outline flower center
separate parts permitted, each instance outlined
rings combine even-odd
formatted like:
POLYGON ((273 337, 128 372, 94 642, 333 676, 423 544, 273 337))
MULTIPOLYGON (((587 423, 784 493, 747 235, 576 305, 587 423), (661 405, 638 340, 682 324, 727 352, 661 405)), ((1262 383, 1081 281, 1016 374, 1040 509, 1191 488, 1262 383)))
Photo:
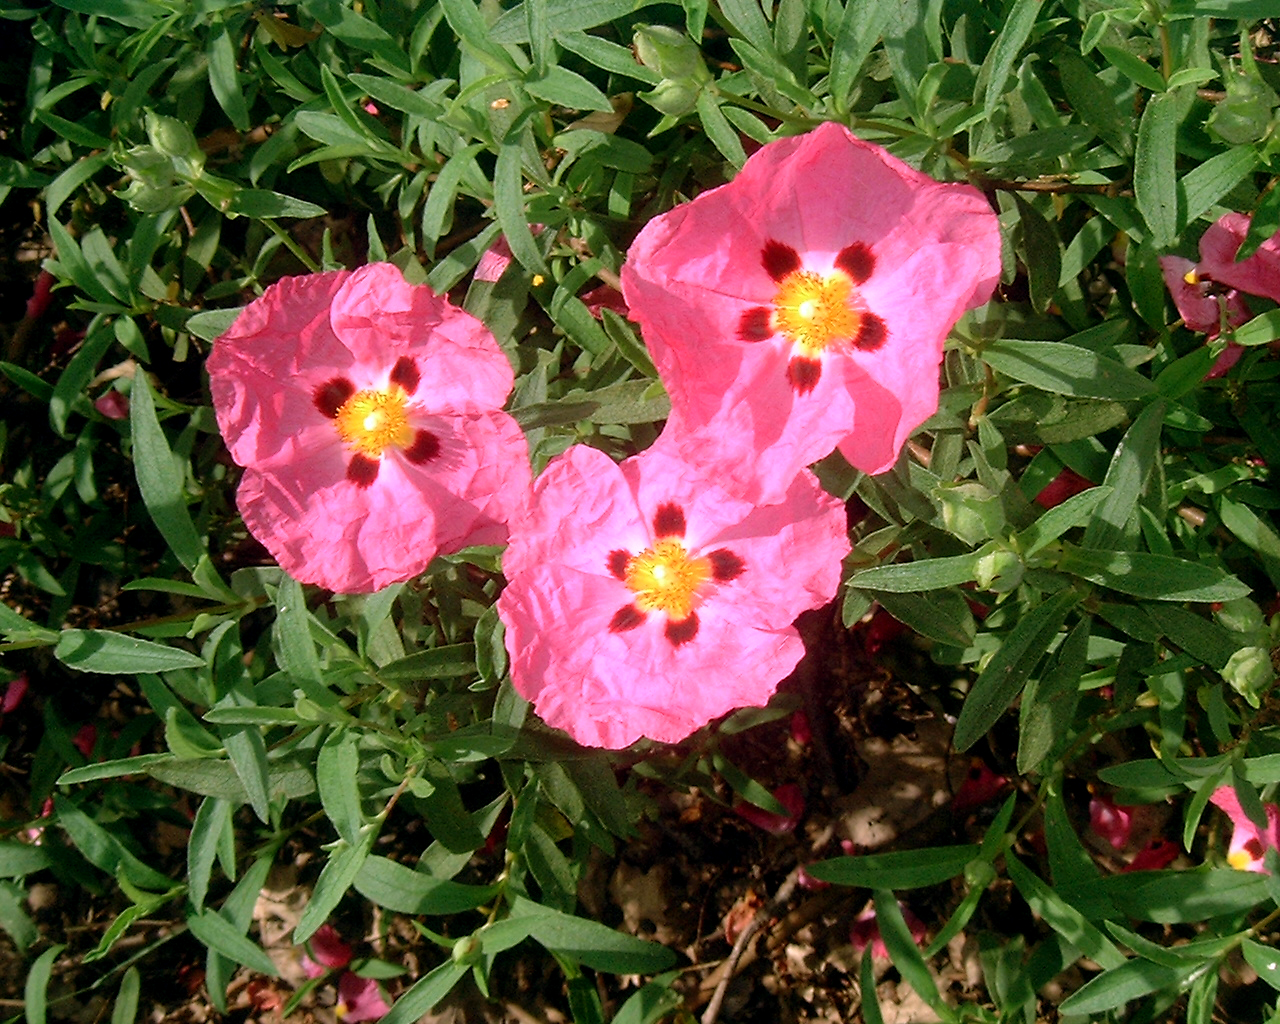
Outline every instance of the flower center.
POLYGON ((697 602, 699 588, 714 575, 712 561, 706 557, 691 558, 681 542, 671 536, 655 541, 653 546, 630 558, 627 562, 623 579, 627 587, 636 594, 635 607, 644 612, 662 611, 673 621, 683 621, 691 615, 697 602))
POLYGON ((810 358, 816 356, 833 343, 850 342, 858 337, 863 317, 853 304, 854 284, 845 273, 837 271, 824 276, 811 271, 796 270, 787 274, 779 283, 773 302, 775 328, 801 349, 801 354, 810 358))
POLYGON ((334 418, 339 435, 355 451, 369 458, 379 458, 389 446, 405 448, 414 441, 414 433, 409 424, 406 408, 407 394, 397 386, 385 391, 371 389, 355 392, 340 406, 334 418))

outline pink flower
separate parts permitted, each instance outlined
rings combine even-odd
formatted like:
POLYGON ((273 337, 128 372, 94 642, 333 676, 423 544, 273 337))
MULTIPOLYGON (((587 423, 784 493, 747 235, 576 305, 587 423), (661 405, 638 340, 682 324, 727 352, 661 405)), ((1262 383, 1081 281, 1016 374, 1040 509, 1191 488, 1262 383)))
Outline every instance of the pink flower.
POLYGON ((733 807, 734 813, 748 822, 774 835, 783 835, 794 831, 805 811, 805 800, 800 787, 793 783, 785 783, 774 790, 772 794, 787 810, 787 815, 773 813, 745 800, 736 800, 733 807))
POLYGON ((307 944, 311 959, 316 969, 316 973, 311 973, 311 969, 307 969, 308 977, 317 977, 328 969, 344 968, 352 961, 354 954, 352 947, 343 940, 335 928, 327 923, 322 925, 311 937, 307 944))
POLYGON ((514 524, 503 567, 511 581, 496 605, 504 623, 514 685, 547 722, 587 745, 621 749, 643 736, 674 743, 732 708, 763 705, 803 655, 803 643, 792 624, 801 611, 827 603, 838 589, 841 560, 849 550, 843 506, 820 489, 811 473, 798 475, 781 503, 761 508, 725 493, 662 445, 617 464, 599 450, 577 445, 555 459, 536 482, 528 513, 514 524))
POLYGON ((1034 500, 1044 508, 1051 509, 1078 494, 1095 486, 1094 483, 1068 467, 1063 467, 1056 477, 1037 494, 1034 500))
POLYGON ((116 420, 121 420, 129 418, 129 397, 113 388, 106 391, 94 401, 94 407, 100 414, 109 419, 116 420))
MULTIPOLYGON (((860 954, 869 947, 874 959, 888 959, 889 954, 881 934, 874 905, 869 903, 855 919, 850 931, 850 940, 855 951, 860 954)), ((927 935, 926 927, 915 914, 899 902, 899 907, 913 939, 918 945, 927 935)))
POLYGON ((987 302, 1000 275, 1000 238, 996 216, 980 193, 967 185, 939 183, 834 123, 825 123, 807 134, 770 143, 753 155, 733 181, 650 221, 635 240, 622 271, 623 291, 671 397, 683 453, 732 492, 768 501, 785 491, 796 471, 838 448, 855 467, 871 474, 889 469, 909 435, 936 409, 943 341, 962 312, 987 302))
POLYGON ((1189 329, 1215 337, 1220 333, 1224 319, 1228 327, 1239 326, 1251 318, 1251 311, 1238 291, 1215 281, 1201 266, 1185 258, 1176 256, 1161 256, 1159 260, 1166 285, 1182 320, 1189 329))
POLYGON ((340 977, 338 987, 339 1001, 335 1010, 337 1018, 345 1024, 366 1021, 376 1021, 386 1015, 391 1009, 375 979, 363 978, 348 971, 340 977))
POLYGON ((998 797, 1008 785, 1007 778, 996 773, 983 762, 976 758, 971 761, 971 766, 964 781, 954 795, 952 801, 952 810, 956 813, 962 813, 990 802, 998 797))
POLYGON ((1228 815, 1234 827, 1228 850, 1227 863, 1235 869, 1267 873, 1263 863, 1266 848, 1280 848, 1280 807, 1272 803, 1264 804, 1267 820, 1266 829, 1260 829, 1245 813, 1233 788, 1229 785, 1216 788, 1209 801, 1228 815))
POLYGON ((1251 216, 1233 211, 1224 215, 1207 230, 1200 240, 1200 262, 1197 266, 1198 273, 1212 281, 1248 294, 1265 297, 1280 302, 1280 232, 1263 242, 1253 254, 1244 260, 1237 262, 1236 255, 1249 230, 1251 216))
POLYGON ((1164 837, 1158 837, 1153 839, 1136 854, 1131 862, 1121 869, 1121 873, 1143 870, 1158 870, 1168 866, 1178 856, 1179 848, 1177 844, 1164 837))
POLYGON ((8 714, 15 710, 21 703, 29 689, 29 682, 26 673, 20 673, 6 684, 3 695, 0 699, 0 714, 8 714))
POLYGON ((84 723, 71 740, 72 745, 87 759, 92 758, 98 735, 96 725, 92 723, 84 723))
POLYGON ((26 305, 25 317, 29 320, 39 319, 47 310, 51 302, 51 292, 56 279, 52 272, 45 270, 41 270, 34 284, 32 294, 28 299, 26 305))
POLYGON ((246 469, 236 498, 248 529, 293 577, 341 592, 369 592, 420 574, 435 555, 471 545, 505 542, 507 518, 526 500, 530 477, 525 439, 514 419, 499 411, 514 382, 511 365, 483 324, 424 286, 410 286, 392 264, 374 264, 360 269, 283 279, 250 304, 215 345, 207 363, 218 422, 232 458, 246 469))
POLYGON ((1092 796, 1089 805, 1090 824, 1095 834, 1104 839, 1116 850, 1124 849, 1128 845, 1133 826, 1134 813, 1131 807, 1117 805, 1107 796, 1092 796))

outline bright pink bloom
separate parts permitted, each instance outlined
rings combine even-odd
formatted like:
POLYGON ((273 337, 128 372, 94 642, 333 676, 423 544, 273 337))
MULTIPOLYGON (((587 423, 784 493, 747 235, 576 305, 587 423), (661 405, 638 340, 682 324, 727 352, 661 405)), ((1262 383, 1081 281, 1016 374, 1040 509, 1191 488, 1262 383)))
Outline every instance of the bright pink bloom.
POLYGON ((764 705, 803 655, 803 643, 792 624, 801 611, 828 603, 838 588, 841 560, 849 550, 843 506, 820 489, 811 473, 798 474, 781 503, 761 508, 721 491, 666 448, 654 447, 619 464, 598 450, 578 445, 554 459, 536 483, 527 515, 515 523, 503 566, 511 582, 498 600, 515 687, 547 722, 587 745, 621 749, 643 736, 672 743, 733 708, 764 705))
POLYGON ((968 185, 939 183, 835 123, 825 123, 807 134, 770 143, 754 154, 734 180, 650 221, 635 240, 622 270, 623 292, 670 394, 683 453, 734 492, 768 501, 785 491, 796 471, 838 447, 853 466, 873 474, 889 469, 909 435, 936 410, 944 337, 964 311, 987 302, 999 278, 1001 242, 996 217, 984 197, 968 185))
POLYGON ((1280 848, 1280 807, 1272 803, 1263 804, 1267 819, 1267 828, 1261 829, 1245 814, 1233 787, 1229 785, 1217 788, 1209 800, 1226 814, 1234 826, 1228 850, 1227 861, 1235 869, 1267 873, 1263 863, 1266 848, 1280 848))
POLYGON ((787 814, 783 815, 770 812, 754 804, 744 800, 736 800, 733 807, 735 814, 752 824, 775 835, 783 835, 794 831, 805 811, 805 799, 799 786, 793 783, 784 783, 771 793, 787 809, 787 814))
MULTIPOLYGON (((874 905, 869 903, 855 919, 850 931, 850 940, 855 951, 860 954, 869 947, 872 955, 873 959, 887 959, 889 954, 881 934, 874 905)), ((927 934, 926 926, 912 911, 899 902, 899 907, 913 939, 917 945, 923 941, 927 934)))
POLYGON ((1249 230, 1251 217, 1243 213, 1233 212, 1224 215, 1207 230, 1200 240, 1200 262, 1197 266, 1198 272, 1212 281, 1248 294, 1265 297, 1280 302, 1280 232, 1263 242, 1253 254, 1244 260, 1237 262, 1235 257, 1249 230))
POLYGON ((502 544, 507 538, 506 521, 526 499, 530 478, 525 439, 514 419, 499 411, 513 384, 512 366, 482 323, 424 286, 410 286, 392 264, 374 264, 360 269, 283 279, 248 306, 215 346, 207 362, 218 423, 232 458, 246 469, 236 498, 248 529, 293 577, 341 592, 368 592, 420 574, 435 555, 473 544, 502 544))
POLYGON ((347 972, 340 977, 338 987, 339 1001, 335 1010, 337 1018, 344 1024, 355 1024, 355 1022, 379 1020, 389 1012, 391 1008, 376 981, 347 972))
POLYGON ((1224 317, 1228 327, 1237 327, 1251 318, 1251 312, 1247 304, 1238 291, 1215 281, 1201 266, 1185 258, 1176 256, 1161 256, 1159 260, 1166 285, 1180 316, 1188 329, 1215 337, 1220 333, 1224 317))
POLYGON ((1132 832, 1134 813, 1131 807, 1117 805, 1107 796, 1092 796, 1089 805, 1090 824, 1095 834, 1104 839, 1116 850, 1124 849, 1128 844, 1132 832))
POLYGON ((1051 509, 1077 494, 1094 487, 1094 483, 1068 467, 1063 467, 1056 477, 1036 495, 1035 501, 1044 508, 1051 509))

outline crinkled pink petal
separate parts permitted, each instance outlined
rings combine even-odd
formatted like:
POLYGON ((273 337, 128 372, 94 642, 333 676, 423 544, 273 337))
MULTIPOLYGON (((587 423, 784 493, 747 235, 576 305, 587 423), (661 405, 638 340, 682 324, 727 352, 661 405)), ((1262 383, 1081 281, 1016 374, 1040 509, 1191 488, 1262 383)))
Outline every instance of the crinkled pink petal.
POLYGON ((1199 272, 1213 281, 1249 294, 1261 296, 1280 302, 1280 233, 1266 240, 1248 259, 1237 262, 1235 257, 1249 229, 1251 218, 1245 214, 1233 212, 1225 215, 1212 225, 1201 238, 1199 272))
POLYGON ((1237 364, 1244 354, 1245 347, 1230 341, 1215 360, 1210 369, 1205 375, 1205 380, 1223 377, 1237 364))
POLYGON ((1234 827, 1228 850, 1228 864, 1238 869, 1265 873, 1264 856, 1267 848, 1280 848, 1280 807, 1272 803, 1263 804, 1267 818, 1267 828, 1261 829, 1245 814, 1233 787, 1228 785, 1216 788, 1209 801, 1226 813, 1234 827))
POLYGON ((418 575, 435 555, 470 545, 505 542, 507 520, 524 505, 530 479, 525 438, 512 418, 499 411, 514 381, 510 363, 481 323, 424 286, 409 286, 394 265, 377 263, 359 270, 284 279, 247 307, 207 359, 215 411, 230 454, 246 470, 236 499, 249 530, 293 577, 341 592, 369 591, 418 575), (372 480, 352 479, 353 455, 319 397, 337 380, 347 392, 387 389, 397 368, 408 365, 395 382, 410 381, 406 409, 409 427, 431 434, 440 449, 425 460, 412 461, 398 446, 390 445, 376 461, 372 480))
POLYGON ((1128 845, 1133 826, 1133 812, 1132 808, 1115 804, 1110 798, 1104 795, 1092 797, 1089 804, 1090 825, 1095 834, 1104 839, 1114 848, 1119 850, 1128 845))
POLYGON ((339 980, 338 989, 339 1000, 336 1010, 337 1017, 344 1024, 379 1020, 389 1012, 391 1008, 376 981, 347 972, 343 974, 339 980))
POLYGON ((784 835, 794 831, 804 813, 805 801, 802 790, 795 783, 784 783, 771 793, 788 810, 785 815, 771 812, 745 800, 736 800, 733 806, 734 813, 748 822, 774 835, 784 835))
POLYGON ((666 449, 651 449, 619 465, 595 449, 577 446, 553 460, 535 486, 527 514, 514 523, 504 567, 510 581, 498 602, 517 691, 533 702, 543 719, 586 745, 621 748, 644 736, 672 743, 736 707, 764 705, 804 652, 792 622, 801 611, 830 601, 838 586, 840 561, 849 550, 842 505, 819 489, 811 474, 798 475, 780 505, 759 508, 725 494, 666 449), (692 558, 726 550, 742 562, 733 578, 706 581, 698 592, 696 635, 677 644, 668 637, 666 612, 650 610, 627 629, 610 628, 620 611, 634 605, 636 596, 609 566, 619 551, 624 559, 652 547, 660 509, 679 509, 679 536, 692 558))
POLYGON ((1235 289, 1222 287, 1198 265, 1182 257, 1162 256, 1159 260, 1166 285, 1182 320, 1190 330, 1206 333, 1212 338, 1220 333, 1224 317, 1228 326, 1235 327, 1247 321, 1252 315, 1242 296, 1235 289))
MULTIPOLYGON (((869 903, 860 914, 855 918, 850 930, 850 940, 856 953, 861 953, 869 947, 873 958, 887 959, 889 954, 881 934, 874 905, 869 903)), ((928 932, 922 921, 908 908, 899 902, 899 907, 913 939, 918 944, 923 941, 928 932)))
POLYGON ((602 309, 610 309, 625 317, 629 315, 629 308, 621 292, 611 285, 602 284, 580 295, 580 299, 594 317, 600 319, 602 309))
POLYGON ((513 261, 514 256, 505 235, 500 235, 481 256, 476 266, 473 276, 475 281, 491 283, 498 281, 513 261))
POLYGON ((316 962, 326 968, 342 968, 351 963, 354 953, 352 946, 344 941, 334 927, 326 923, 320 926, 308 941, 309 951, 316 962))
POLYGON ((970 186, 938 183, 836 124, 827 122, 808 134, 768 144, 751 157, 734 181, 650 221, 633 243, 622 271, 624 295, 672 398, 674 414, 687 436, 680 450, 741 493, 770 501, 799 468, 828 454, 837 444, 857 468, 876 473, 890 467, 907 436, 936 409, 943 339, 963 311, 987 301, 1000 274, 1000 241, 996 217, 983 197, 970 186), (874 352, 836 343, 821 353, 821 373, 812 389, 798 394, 786 377, 794 345, 780 334, 758 341, 743 341, 738 328, 747 312, 771 306, 778 287, 762 258, 769 243, 781 243, 799 255, 802 269, 823 275, 831 272, 839 252, 858 242, 870 250, 875 267, 858 290, 868 309, 884 321, 888 339, 874 352))

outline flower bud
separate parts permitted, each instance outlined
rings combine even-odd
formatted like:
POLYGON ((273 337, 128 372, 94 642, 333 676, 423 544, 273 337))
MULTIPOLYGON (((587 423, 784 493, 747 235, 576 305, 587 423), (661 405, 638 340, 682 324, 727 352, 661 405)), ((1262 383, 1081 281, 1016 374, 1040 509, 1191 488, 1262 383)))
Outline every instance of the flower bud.
POLYGON ((482 955, 483 949, 482 939, 478 935, 474 934, 457 939, 453 946, 451 955, 453 962, 460 965, 469 966, 478 962, 482 955))
POLYGON ((640 95, 659 111, 675 118, 694 110, 701 90, 712 82, 712 76, 694 42, 677 30, 664 25, 642 25, 637 27, 634 36, 634 46, 641 63, 657 71, 664 78, 654 89, 640 95))
POLYGON ((1270 687, 1276 677, 1269 650, 1255 645, 1241 648, 1234 652, 1222 670, 1222 677, 1256 709, 1260 704, 1260 694, 1270 687))
POLYGON ((1005 593, 1013 590, 1021 583, 1024 569, 1021 559, 1012 551, 993 546, 978 557, 975 569, 975 579, 980 589, 989 590, 999 593, 1005 593))

